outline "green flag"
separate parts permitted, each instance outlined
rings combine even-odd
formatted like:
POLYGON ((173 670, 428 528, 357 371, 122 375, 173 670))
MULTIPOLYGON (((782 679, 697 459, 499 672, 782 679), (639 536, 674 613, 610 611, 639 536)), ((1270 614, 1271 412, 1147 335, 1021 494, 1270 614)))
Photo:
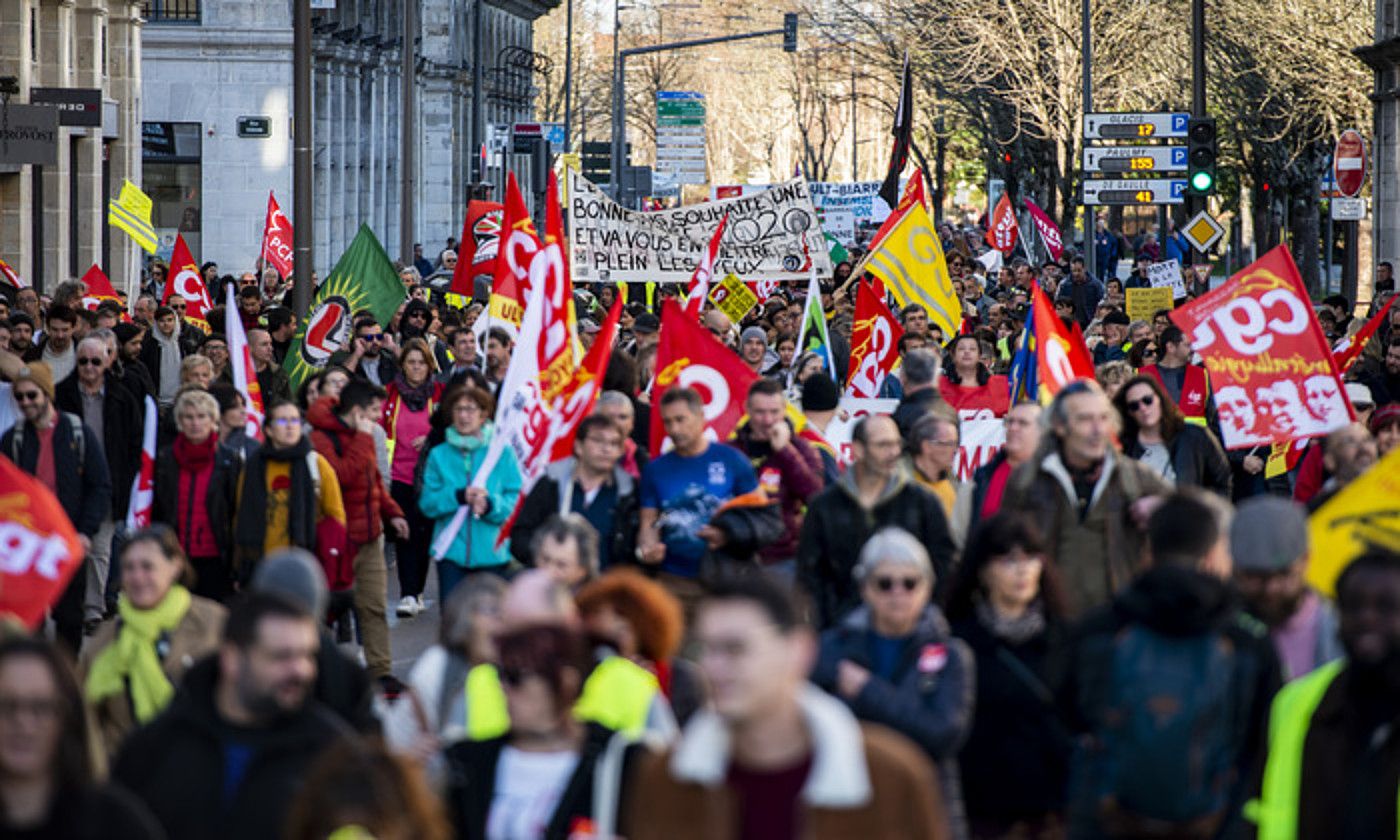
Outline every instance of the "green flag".
POLYGON ((828 374, 839 383, 842 377, 837 373, 827 328, 826 318, 822 306, 820 288, 814 269, 809 280, 808 295, 804 307, 797 345, 798 353, 814 352, 822 358, 828 374))
POLYGON ((351 348, 353 314, 365 310, 370 311, 381 325, 387 324, 406 297, 406 290, 386 253, 368 226, 362 224, 355 238, 317 291, 309 314, 298 330, 284 360, 284 366, 294 390, 315 371, 326 366, 334 354, 351 348))
POLYGON ((824 235, 829 252, 829 257, 833 265, 849 260, 849 253, 839 240, 830 233, 824 233, 824 235))

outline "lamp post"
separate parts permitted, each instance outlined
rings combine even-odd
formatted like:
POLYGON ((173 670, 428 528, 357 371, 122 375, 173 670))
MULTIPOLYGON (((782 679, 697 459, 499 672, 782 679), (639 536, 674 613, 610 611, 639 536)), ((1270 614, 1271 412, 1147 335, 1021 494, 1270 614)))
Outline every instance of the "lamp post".
POLYGON ((294 21, 293 131, 294 135, 293 164, 294 187, 293 208, 293 305, 298 318, 304 318, 309 310, 313 290, 311 277, 314 269, 314 217, 312 167, 312 70, 310 0, 295 0, 294 21))

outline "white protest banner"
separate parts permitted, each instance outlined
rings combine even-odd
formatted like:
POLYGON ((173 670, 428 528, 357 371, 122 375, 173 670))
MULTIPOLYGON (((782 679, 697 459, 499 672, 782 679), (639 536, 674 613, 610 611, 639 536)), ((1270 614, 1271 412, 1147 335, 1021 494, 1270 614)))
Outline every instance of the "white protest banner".
POLYGON ((843 397, 839 402, 837 413, 825 431, 826 439, 836 451, 841 462, 848 464, 852 462, 851 443, 851 435, 856 422, 868 415, 891 415, 899 403, 897 399, 843 397))
POLYGON ((604 281, 686 283, 705 252, 715 228, 727 214, 729 218, 714 268, 716 277, 731 273, 750 280, 806 280, 814 268, 819 278, 831 277, 832 266, 806 181, 798 179, 778 184, 756 194, 653 212, 628 211, 617 204, 578 172, 570 172, 569 213, 571 225, 574 278, 577 283, 604 281))
POLYGON ((836 237, 845 246, 856 244, 857 239, 869 237, 891 213, 891 209, 878 194, 882 182, 876 181, 855 182, 809 182, 813 204, 825 215, 824 231, 836 237), (848 212, 850 221, 846 222, 848 212))
POLYGON ((1148 279, 1153 287, 1171 287, 1173 299, 1183 299, 1188 295, 1184 283, 1180 263, 1175 259, 1151 264, 1148 269, 1148 279))
POLYGON ((955 463, 956 478, 961 481, 970 480, 977 469, 990 461, 1005 442, 1005 428, 1003 419, 995 416, 989 409, 960 410, 960 444, 955 463))

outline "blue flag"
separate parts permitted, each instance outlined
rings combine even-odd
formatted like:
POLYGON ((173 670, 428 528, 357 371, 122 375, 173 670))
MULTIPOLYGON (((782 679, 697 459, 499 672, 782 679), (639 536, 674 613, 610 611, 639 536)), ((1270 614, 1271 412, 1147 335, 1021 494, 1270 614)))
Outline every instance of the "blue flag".
POLYGON ((1010 404, 1014 406, 1023 401, 1036 401, 1039 392, 1038 377, 1037 352, 1033 318, 1028 318, 1020 338, 1017 349, 1012 359, 1008 377, 1010 389, 1010 404))

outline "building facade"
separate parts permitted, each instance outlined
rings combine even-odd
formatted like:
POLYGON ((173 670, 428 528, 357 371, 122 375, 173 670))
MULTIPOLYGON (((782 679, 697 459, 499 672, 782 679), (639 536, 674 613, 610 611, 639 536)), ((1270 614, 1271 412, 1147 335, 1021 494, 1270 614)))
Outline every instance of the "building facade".
POLYGON ((50 290, 59 282, 81 276, 93 263, 102 266, 118 289, 126 289, 138 265, 139 247, 122 232, 107 225, 107 201, 118 193, 125 178, 140 183, 141 43, 141 4, 132 0, 0 0, 0 91, 0 100, 0 167, 0 257, 39 290, 50 290), (57 111, 56 115, 36 114, 25 106, 57 111), (56 130, 48 122, 58 117, 56 130))
MULTIPOLYGON (((1373 253, 1376 260, 1396 261, 1400 256, 1400 0, 1375 0, 1375 40, 1373 44, 1358 48, 1355 53, 1372 68, 1375 80, 1371 96, 1373 103, 1372 191, 1373 253)), ((1362 264, 1363 277, 1369 266, 1362 264)))
MULTIPOLYGON (((533 22, 559 0, 419 0, 414 120, 404 137, 400 73, 405 0, 312 0, 313 40, 313 186, 315 213, 314 268, 324 276, 364 222, 369 225, 392 258, 399 258, 401 185, 410 176, 415 209, 414 237, 433 258, 448 236, 458 235, 471 184, 494 173, 475 168, 487 124, 529 120, 534 96, 531 73, 508 72, 532 54, 533 22), (403 172, 403 143, 415 143, 416 167, 403 172), (473 47, 482 44, 480 69, 473 47)), ((150 0, 142 47, 145 79, 144 175, 156 207, 156 226, 167 254, 177 232, 184 236, 197 260, 217 262, 224 273, 251 269, 259 253, 269 191, 292 217, 292 0, 150 0)))

